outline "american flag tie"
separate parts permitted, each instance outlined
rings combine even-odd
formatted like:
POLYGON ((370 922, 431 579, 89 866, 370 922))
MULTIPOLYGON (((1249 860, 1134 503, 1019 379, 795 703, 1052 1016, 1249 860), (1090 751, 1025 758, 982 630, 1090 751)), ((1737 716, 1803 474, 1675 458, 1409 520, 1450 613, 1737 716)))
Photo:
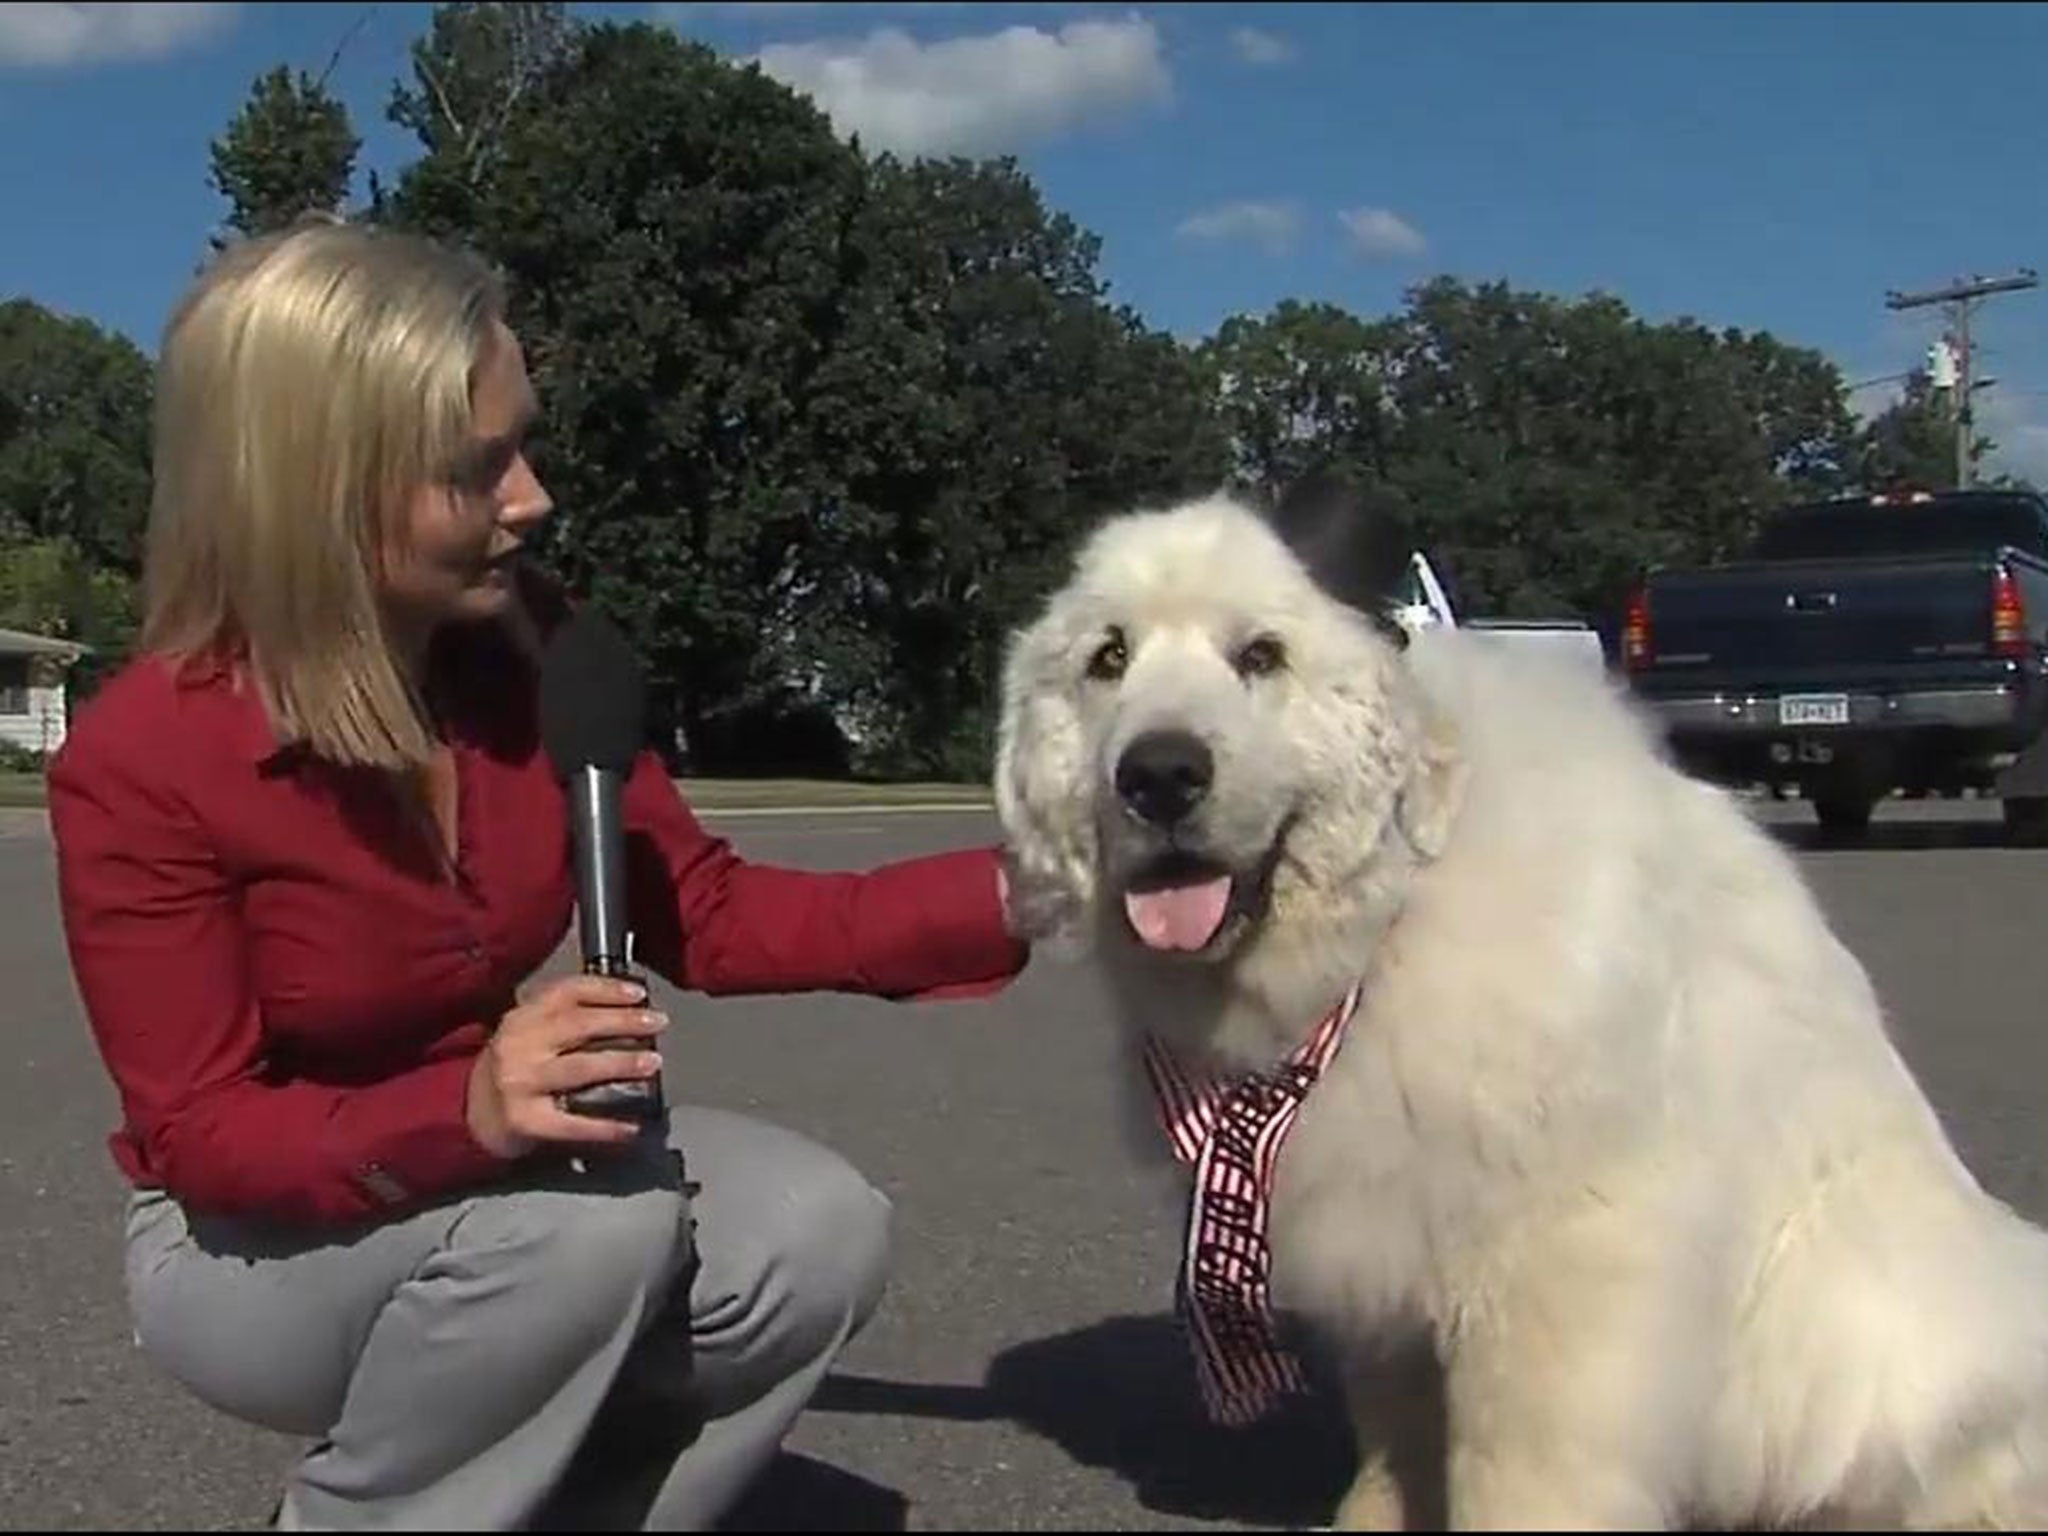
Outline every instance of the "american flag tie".
POLYGON ((1177 1157, 1194 1168, 1183 1263, 1176 1283, 1176 1304, 1190 1336, 1199 1387, 1212 1420, 1233 1426, 1263 1417, 1285 1393, 1306 1388, 1298 1362, 1276 1341, 1268 1296, 1271 1256, 1266 1234, 1272 1180, 1281 1147, 1307 1093, 1333 1059, 1360 998, 1356 984, 1285 1061, 1260 1073, 1227 1079, 1180 1066, 1154 1037, 1146 1037, 1143 1056, 1166 1134, 1177 1157))

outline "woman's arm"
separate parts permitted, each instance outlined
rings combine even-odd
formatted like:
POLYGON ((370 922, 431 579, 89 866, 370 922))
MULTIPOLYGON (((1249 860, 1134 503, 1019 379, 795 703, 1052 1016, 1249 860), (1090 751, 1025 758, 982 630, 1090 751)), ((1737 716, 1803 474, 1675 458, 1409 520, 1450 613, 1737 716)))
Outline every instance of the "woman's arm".
POLYGON ((992 848, 967 849, 889 864, 867 872, 819 872, 747 863, 724 840, 708 833, 689 809, 656 753, 642 753, 623 792, 630 900, 637 958, 676 984, 710 994, 781 993, 828 990, 919 1000, 979 996, 998 990, 1024 968, 1029 948, 1009 932, 999 886, 999 857, 992 848))
POLYGON ((118 1089, 130 1130, 143 1142, 152 1172, 176 1198, 196 1208, 313 1223, 344 1222, 382 1214, 479 1179, 505 1165, 471 1136, 464 1110, 474 1051, 463 1049, 367 1087, 335 1087, 269 1077, 234 886, 196 819, 166 774, 166 738, 144 748, 91 725, 75 731, 48 774, 50 816, 56 840, 61 911, 74 975, 99 1049, 118 1089))

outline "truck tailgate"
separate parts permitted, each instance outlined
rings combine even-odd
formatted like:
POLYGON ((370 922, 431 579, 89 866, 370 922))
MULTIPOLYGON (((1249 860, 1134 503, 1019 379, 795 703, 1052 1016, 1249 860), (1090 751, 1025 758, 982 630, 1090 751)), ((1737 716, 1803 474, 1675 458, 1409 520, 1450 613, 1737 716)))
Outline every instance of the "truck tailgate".
POLYGON ((1987 655, 1991 650, 1993 580, 1997 562, 1988 556, 1743 564, 1653 577, 1648 592, 1651 675, 1674 680, 1680 675, 1738 673, 1760 683, 1770 673, 1801 673, 1817 667, 1845 669, 1987 655))

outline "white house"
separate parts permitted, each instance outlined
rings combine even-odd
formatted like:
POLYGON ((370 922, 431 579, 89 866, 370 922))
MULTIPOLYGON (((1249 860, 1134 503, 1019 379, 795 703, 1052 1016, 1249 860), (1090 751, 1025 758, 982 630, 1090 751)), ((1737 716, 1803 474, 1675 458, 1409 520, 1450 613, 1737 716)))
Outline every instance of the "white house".
POLYGON ((89 648, 75 642, 0 628, 0 743, 42 754, 54 753, 64 742, 68 719, 65 673, 89 648))

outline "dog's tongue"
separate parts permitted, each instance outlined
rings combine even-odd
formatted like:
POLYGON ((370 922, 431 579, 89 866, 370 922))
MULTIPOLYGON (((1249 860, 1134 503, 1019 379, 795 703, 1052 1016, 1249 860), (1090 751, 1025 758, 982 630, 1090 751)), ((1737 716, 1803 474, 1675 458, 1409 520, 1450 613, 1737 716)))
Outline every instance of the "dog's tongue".
POLYGON ((1125 894, 1126 910, 1134 931, 1148 947, 1163 950, 1193 951, 1201 949, 1222 925, 1232 884, 1226 875, 1205 882, 1125 894))

